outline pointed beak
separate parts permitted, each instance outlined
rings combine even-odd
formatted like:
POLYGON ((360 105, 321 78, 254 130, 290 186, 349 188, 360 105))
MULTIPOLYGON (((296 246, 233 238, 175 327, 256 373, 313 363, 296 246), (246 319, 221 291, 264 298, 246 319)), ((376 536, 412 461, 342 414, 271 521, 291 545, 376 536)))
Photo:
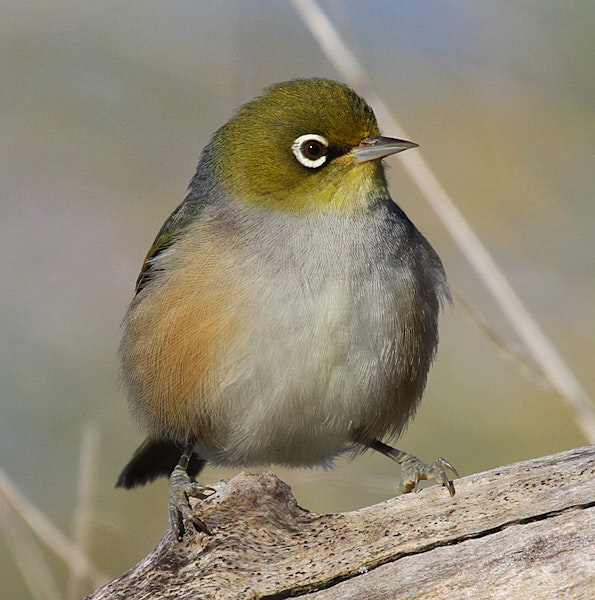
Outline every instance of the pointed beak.
POLYGON ((362 140, 358 146, 354 148, 351 153, 357 162, 363 162, 381 159, 393 154, 412 148, 418 147, 418 144, 404 140, 380 136, 372 136, 362 140))

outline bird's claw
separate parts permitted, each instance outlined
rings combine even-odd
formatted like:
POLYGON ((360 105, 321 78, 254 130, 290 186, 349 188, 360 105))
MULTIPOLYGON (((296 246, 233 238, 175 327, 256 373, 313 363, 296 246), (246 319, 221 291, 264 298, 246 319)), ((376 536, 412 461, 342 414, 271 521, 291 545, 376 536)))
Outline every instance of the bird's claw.
POLYGON ((426 464, 413 455, 408 455, 401 464, 402 472, 401 485, 401 492, 407 493, 412 491, 416 493, 419 491, 419 482, 423 480, 436 480, 447 488, 451 497, 455 495, 455 488, 453 484, 449 479, 446 472, 451 471, 458 479, 459 475, 456 469, 447 461, 441 457, 430 464, 426 464))
POLYGON ((202 520, 195 515, 193 510, 188 501, 190 497, 201 499, 207 499, 211 494, 206 492, 215 492, 215 489, 207 486, 203 486, 192 479, 182 467, 176 466, 170 476, 170 483, 168 504, 170 525, 179 542, 182 540, 186 529, 187 524, 192 524, 197 531, 201 531, 206 534, 211 535, 209 530, 202 520))

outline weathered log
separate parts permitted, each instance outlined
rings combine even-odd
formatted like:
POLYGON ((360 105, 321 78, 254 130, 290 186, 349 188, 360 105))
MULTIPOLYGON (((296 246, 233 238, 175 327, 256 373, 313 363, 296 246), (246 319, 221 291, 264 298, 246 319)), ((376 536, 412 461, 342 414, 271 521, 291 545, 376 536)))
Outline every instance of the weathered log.
POLYGON ((240 474, 229 481, 216 483, 217 494, 196 503, 196 512, 212 532, 211 536, 189 530, 182 542, 176 540, 169 529, 157 547, 135 567, 87 597, 94 600, 126 598, 166 599, 285 598, 300 596, 313 600, 349 599, 430 598, 516 599, 595 598, 595 445, 476 474, 456 481, 456 495, 452 499, 442 487, 436 486, 348 513, 318 515, 299 508, 287 485, 270 473, 255 475, 240 474))

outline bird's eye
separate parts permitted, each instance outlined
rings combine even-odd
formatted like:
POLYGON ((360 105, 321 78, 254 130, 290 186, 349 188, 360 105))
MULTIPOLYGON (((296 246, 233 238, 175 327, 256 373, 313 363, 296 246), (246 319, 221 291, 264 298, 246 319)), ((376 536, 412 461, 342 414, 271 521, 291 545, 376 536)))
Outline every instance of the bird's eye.
POLYGON ((328 144, 327 140, 322 136, 317 134, 305 134, 297 138, 292 145, 292 150, 296 158, 303 166, 314 169, 322 166, 327 161, 328 144))

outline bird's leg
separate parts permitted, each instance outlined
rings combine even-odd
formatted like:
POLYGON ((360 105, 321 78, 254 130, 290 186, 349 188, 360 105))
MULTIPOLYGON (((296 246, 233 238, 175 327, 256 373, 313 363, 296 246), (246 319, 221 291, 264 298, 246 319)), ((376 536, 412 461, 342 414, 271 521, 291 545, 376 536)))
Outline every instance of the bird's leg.
POLYGON ((195 514, 188 501, 189 497, 204 499, 211 495, 204 492, 215 492, 214 488, 206 487, 201 485, 188 475, 187 469, 195 447, 195 441, 192 437, 186 444, 180 459, 170 475, 169 494, 168 504, 170 524, 179 542, 183 539, 186 524, 192 523, 196 530, 210 535, 208 528, 195 514))
POLYGON ((456 477, 460 477, 457 471, 448 461, 441 457, 429 465, 412 455, 391 447, 376 439, 367 445, 373 449, 396 461, 401 467, 402 475, 400 484, 401 492, 406 493, 413 491, 417 493, 419 485, 419 481, 433 479, 437 481, 447 488, 451 497, 455 495, 455 489, 453 483, 448 478, 446 471, 450 470, 456 477))

